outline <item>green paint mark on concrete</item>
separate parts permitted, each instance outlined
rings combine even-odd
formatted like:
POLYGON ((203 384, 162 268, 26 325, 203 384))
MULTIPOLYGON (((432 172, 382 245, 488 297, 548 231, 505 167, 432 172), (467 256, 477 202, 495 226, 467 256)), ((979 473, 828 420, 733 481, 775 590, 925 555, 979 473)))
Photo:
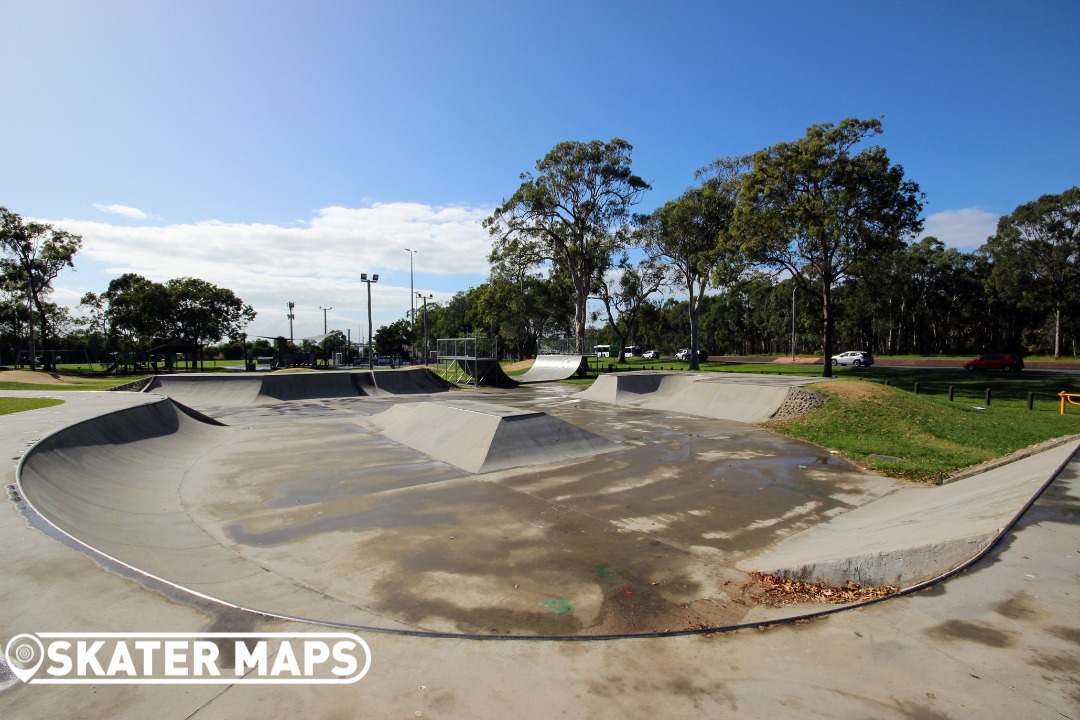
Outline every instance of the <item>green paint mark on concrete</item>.
POLYGON ((557 598, 548 598, 539 604, 553 615, 558 616, 574 612, 574 607, 570 604, 566 598, 559 597, 557 598))
POLYGON ((609 580, 624 575, 626 571, 602 564, 595 567, 590 571, 590 574, 595 575, 602 579, 609 580))

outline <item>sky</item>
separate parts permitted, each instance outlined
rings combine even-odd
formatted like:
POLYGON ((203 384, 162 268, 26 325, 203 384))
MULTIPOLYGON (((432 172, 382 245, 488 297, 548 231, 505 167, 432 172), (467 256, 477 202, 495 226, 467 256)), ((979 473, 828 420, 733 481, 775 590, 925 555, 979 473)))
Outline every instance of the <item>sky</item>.
POLYGON ((885 132, 875 140, 925 193, 925 233, 964 250, 976 249, 1015 206, 1080 184, 1080 3, 1075 0, 762 1, 514 0, 0 0, 5 35, 0 51, 4 109, 0 114, 0 207, 83 236, 75 270, 59 276, 53 300, 74 308, 85 291, 103 292, 111 279, 130 271, 159 282, 194 276, 232 290, 259 313, 248 335, 290 335, 286 303, 295 302, 294 338, 322 334, 324 322, 358 340, 366 337, 367 295, 360 273, 381 275, 371 290, 374 327, 405 317, 417 292, 441 302, 486 280, 491 242, 481 223, 559 141, 621 138, 633 144, 633 170, 653 186, 635 211, 648 213, 695 183, 694 172, 716 159, 798 139, 811 124, 879 116, 885 132))

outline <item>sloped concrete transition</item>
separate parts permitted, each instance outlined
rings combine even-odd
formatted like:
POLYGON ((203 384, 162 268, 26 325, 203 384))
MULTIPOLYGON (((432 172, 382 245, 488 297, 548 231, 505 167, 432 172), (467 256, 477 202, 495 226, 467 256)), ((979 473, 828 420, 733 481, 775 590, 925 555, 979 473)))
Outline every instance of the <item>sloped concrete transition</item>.
POLYGON ((24 498, 53 525, 96 551, 193 592, 270 614, 399 631, 547 636, 634 634, 769 621, 814 608, 762 608, 741 596, 751 570, 817 581, 910 586, 942 576, 984 551, 1077 450, 1074 443, 944 487, 913 486, 861 472, 815 446, 777 436, 755 425, 780 410, 793 388, 813 381, 756 376, 723 377, 652 373, 604 377, 585 392, 565 385, 453 392, 426 371, 304 374, 247 378, 164 378, 152 387, 162 400, 113 412, 61 430, 36 445, 20 464, 19 483, 24 498))

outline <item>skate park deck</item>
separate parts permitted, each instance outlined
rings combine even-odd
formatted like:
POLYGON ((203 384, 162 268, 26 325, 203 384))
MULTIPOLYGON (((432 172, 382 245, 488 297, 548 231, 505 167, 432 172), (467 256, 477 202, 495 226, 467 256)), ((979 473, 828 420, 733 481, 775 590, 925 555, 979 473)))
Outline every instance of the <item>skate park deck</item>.
MULTIPOLYGON (((711 621, 714 626, 772 620, 808 609, 745 608, 716 590, 738 582, 745 564, 841 520, 903 495, 901 484, 862 474, 813 449, 745 424, 660 409, 590 402, 564 387, 505 391, 483 390, 467 393, 474 402, 542 413, 590 430, 624 448, 589 459, 559 459, 522 469, 469 473, 364 428, 399 403, 439 402, 440 397, 336 397, 270 405, 244 397, 202 409, 228 425, 209 427, 167 401, 133 407, 47 440, 24 466, 26 498, 109 556, 198 593, 282 616, 409 632, 589 636, 669 630, 711 621), (551 614, 542 602, 561 597, 574 612, 551 614), (133 481, 152 472, 157 489, 133 481)), ((982 485, 976 520, 992 518, 966 534, 979 537, 1000 532, 1073 452, 1069 446, 1004 473, 1000 497, 982 485)), ((865 526, 854 522, 849 536, 831 527, 831 554, 865 534, 865 526)), ((929 507, 917 499, 905 501, 916 516, 929 507)), ((915 488, 926 496, 947 488, 915 488)), ((788 565, 803 567, 805 558, 793 557, 788 565)))

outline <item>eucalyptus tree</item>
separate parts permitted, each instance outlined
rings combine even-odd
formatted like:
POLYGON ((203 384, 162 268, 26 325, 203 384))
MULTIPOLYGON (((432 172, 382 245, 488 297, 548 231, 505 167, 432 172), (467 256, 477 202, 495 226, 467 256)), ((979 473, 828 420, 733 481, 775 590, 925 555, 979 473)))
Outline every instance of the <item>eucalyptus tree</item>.
POLYGON ((632 144, 616 138, 609 141, 562 142, 536 163, 536 173, 522 173, 521 184, 513 195, 502 203, 483 223, 494 241, 489 259, 494 265, 512 257, 516 263, 533 268, 549 266, 552 274, 561 274, 569 278, 573 292, 575 338, 578 352, 583 352, 588 300, 599 276, 610 264, 610 258, 628 243, 627 223, 631 209, 650 185, 631 171, 632 144))
MULTIPOLYGON (((763 149, 751 155, 751 167, 744 175, 736 217, 737 231, 744 236, 744 251, 757 262, 794 277, 800 288, 808 291, 816 286, 821 294, 823 350, 826 359, 833 354, 834 336, 833 289, 871 264, 903 250, 906 238, 920 231, 923 194, 916 183, 906 179, 902 166, 892 164, 883 148, 873 144, 857 149, 864 141, 883 132, 880 120, 848 118, 835 125, 829 123, 812 125, 802 138, 763 149)), ((825 362, 825 377, 831 376, 831 363, 825 362)))
POLYGON ((647 216, 639 217, 638 242, 652 261, 669 269, 669 282, 688 294, 689 342, 691 352, 690 369, 698 370, 699 329, 698 325, 702 301, 710 285, 721 287, 734 282, 741 274, 745 266, 739 240, 731 231, 740 188, 740 177, 745 169, 744 158, 728 158, 717 161, 704 172, 711 176, 700 185, 690 188, 677 199, 668 202, 647 216))
MULTIPOLYGON (((74 266, 73 258, 81 247, 81 236, 57 229, 48 224, 24 220, 21 216, 0 206, 0 252, 4 256, 0 261, 0 273, 24 290, 28 304, 32 306, 29 317, 31 338, 33 338, 33 315, 36 311, 43 346, 47 346, 54 337, 56 322, 62 317, 47 300, 52 291, 52 283, 62 270, 74 266)), ((53 357, 46 353, 44 359, 45 369, 52 369, 55 365, 53 357)), ((31 352, 30 363, 35 366, 35 353, 31 352)))
POLYGON ((983 249, 989 256, 993 264, 994 285, 1001 294, 1012 294, 1016 304, 1031 309, 1045 309, 1053 315, 1053 351, 1056 359, 1061 353, 1062 319, 1066 309, 1080 298, 1080 188, 1075 186, 1062 193, 1042 195, 1038 200, 1020 205, 1010 214, 999 220, 996 234, 988 239, 983 249), (1003 289, 1012 287, 1011 293, 1003 289))
POLYGON ((634 338, 644 313, 649 308, 648 299, 663 286, 667 273, 666 268, 648 256, 636 264, 631 261, 629 254, 624 252, 609 272, 603 273, 596 285, 595 297, 602 302, 607 321, 619 344, 618 364, 625 362, 625 351, 628 339, 634 338))

